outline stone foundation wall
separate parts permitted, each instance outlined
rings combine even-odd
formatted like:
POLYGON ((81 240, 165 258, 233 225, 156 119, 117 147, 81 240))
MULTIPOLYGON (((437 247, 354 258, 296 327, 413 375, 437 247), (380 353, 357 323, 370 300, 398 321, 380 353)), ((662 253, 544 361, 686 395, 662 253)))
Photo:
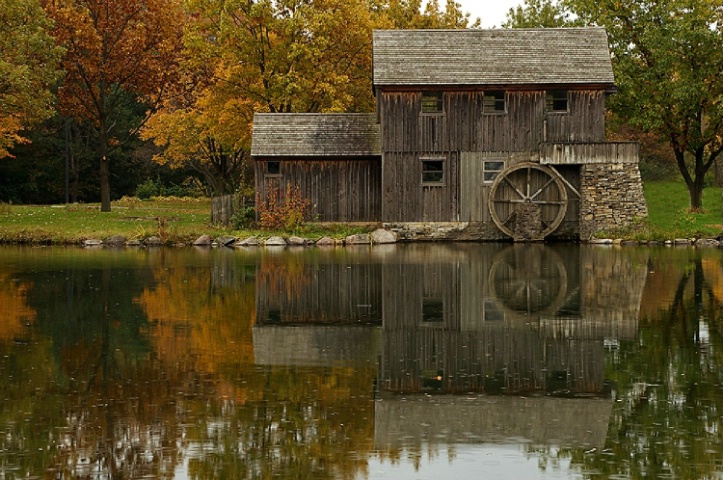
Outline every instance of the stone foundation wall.
POLYGON ((406 242, 433 241, 482 241, 506 240, 510 239, 491 222, 487 224, 478 222, 397 222, 381 224, 384 228, 397 234, 399 241, 406 242))
POLYGON ((637 162, 624 163, 592 164, 583 165, 581 169, 580 236, 582 240, 586 240, 602 232, 609 231, 627 226, 636 219, 647 217, 648 213, 640 173, 637 162))

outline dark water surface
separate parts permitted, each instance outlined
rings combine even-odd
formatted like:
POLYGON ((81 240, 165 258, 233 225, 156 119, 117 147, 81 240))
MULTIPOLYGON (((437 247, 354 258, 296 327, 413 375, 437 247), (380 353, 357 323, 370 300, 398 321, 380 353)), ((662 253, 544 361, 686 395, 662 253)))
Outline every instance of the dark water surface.
POLYGON ((171 478, 182 479, 249 478, 320 479, 324 478, 663 479, 723 479, 723 334, 721 314, 723 287, 720 249, 459 244, 297 250, 0 248, 0 478, 171 478))

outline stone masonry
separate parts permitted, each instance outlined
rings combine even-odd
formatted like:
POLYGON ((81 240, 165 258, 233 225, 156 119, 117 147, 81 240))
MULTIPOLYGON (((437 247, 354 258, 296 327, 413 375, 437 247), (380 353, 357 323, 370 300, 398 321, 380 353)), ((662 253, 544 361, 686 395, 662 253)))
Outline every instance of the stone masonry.
POLYGON ((619 163, 599 163, 583 165, 581 169, 580 204, 580 239, 586 240, 602 232, 606 232, 625 227, 637 219, 647 217, 647 207, 643 192, 641 177, 637 162, 624 162, 619 163))

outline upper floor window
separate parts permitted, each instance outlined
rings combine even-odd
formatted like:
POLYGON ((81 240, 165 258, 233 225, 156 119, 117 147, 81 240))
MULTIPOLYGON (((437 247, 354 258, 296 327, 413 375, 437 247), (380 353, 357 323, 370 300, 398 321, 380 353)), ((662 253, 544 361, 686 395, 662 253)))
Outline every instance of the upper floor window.
POLYGON ((505 91, 488 91, 484 92, 483 103, 483 113, 504 113, 506 110, 506 106, 505 91))
POLYGON ((549 112, 555 112, 564 113, 568 112, 568 90, 551 90, 547 91, 546 98, 546 110, 549 112))
POLYGON ((439 114, 444 112, 443 105, 443 92, 422 92, 422 113, 431 114, 439 114))
POLYGON ((266 164, 266 174, 269 175, 280 175, 280 162, 278 161, 268 161, 266 164))
POLYGON ((422 175, 421 179, 422 185, 444 185, 444 159, 422 159, 422 175))

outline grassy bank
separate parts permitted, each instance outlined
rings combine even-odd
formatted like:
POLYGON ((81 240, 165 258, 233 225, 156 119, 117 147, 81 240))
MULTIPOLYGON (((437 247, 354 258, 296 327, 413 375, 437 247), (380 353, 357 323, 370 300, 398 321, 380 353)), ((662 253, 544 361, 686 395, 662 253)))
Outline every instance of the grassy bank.
POLYGON ((245 237, 256 235, 266 237, 278 234, 288 235, 292 234, 313 238, 329 235, 338 238, 368 230, 361 226, 327 225, 311 224, 293 232, 274 232, 255 230, 236 230, 210 225, 210 215, 211 207, 209 199, 156 198, 152 200, 142 201, 135 199, 113 202, 111 213, 101 213, 97 204, 83 204, 48 206, 0 204, 0 243, 25 243, 76 244, 88 239, 105 239, 113 235, 121 235, 130 240, 142 240, 151 236, 157 236, 165 243, 190 243, 203 234, 209 235, 213 238, 222 235, 245 237))
POLYGON ((659 240, 679 238, 712 238, 720 235, 723 227, 721 204, 721 189, 717 187, 709 187, 704 190, 703 199, 703 211, 696 213, 690 213, 689 208, 690 201, 687 188, 682 181, 654 181, 644 183, 644 189, 649 211, 649 217, 646 221, 627 231, 626 237, 641 240, 659 240))
MULTIPOLYGON (((90 238, 105 239, 113 235, 121 235, 130 240, 158 236, 165 243, 190 243, 204 233, 214 238, 220 235, 232 235, 237 237, 283 235, 297 235, 309 238, 319 238, 326 235, 337 238, 369 230, 368 226, 310 224, 294 232, 273 232, 254 230, 234 230, 210 225, 210 199, 189 199, 165 198, 145 201, 135 199, 113 202, 111 213, 100 213, 98 205, 33 206, 0 204, 0 243, 33 243, 76 244, 90 238)), ((689 197, 683 182, 668 182, 658 181, 645 183, 645 192, 649 209, 649 218, 624 231, 608 232, 608 236, 640 240, 664 240, 678 238, 692 238, 715 237, 721 234, 721 189, 711 187, 704 191, 704 211, 696 214, 688 212, 689 197)))

